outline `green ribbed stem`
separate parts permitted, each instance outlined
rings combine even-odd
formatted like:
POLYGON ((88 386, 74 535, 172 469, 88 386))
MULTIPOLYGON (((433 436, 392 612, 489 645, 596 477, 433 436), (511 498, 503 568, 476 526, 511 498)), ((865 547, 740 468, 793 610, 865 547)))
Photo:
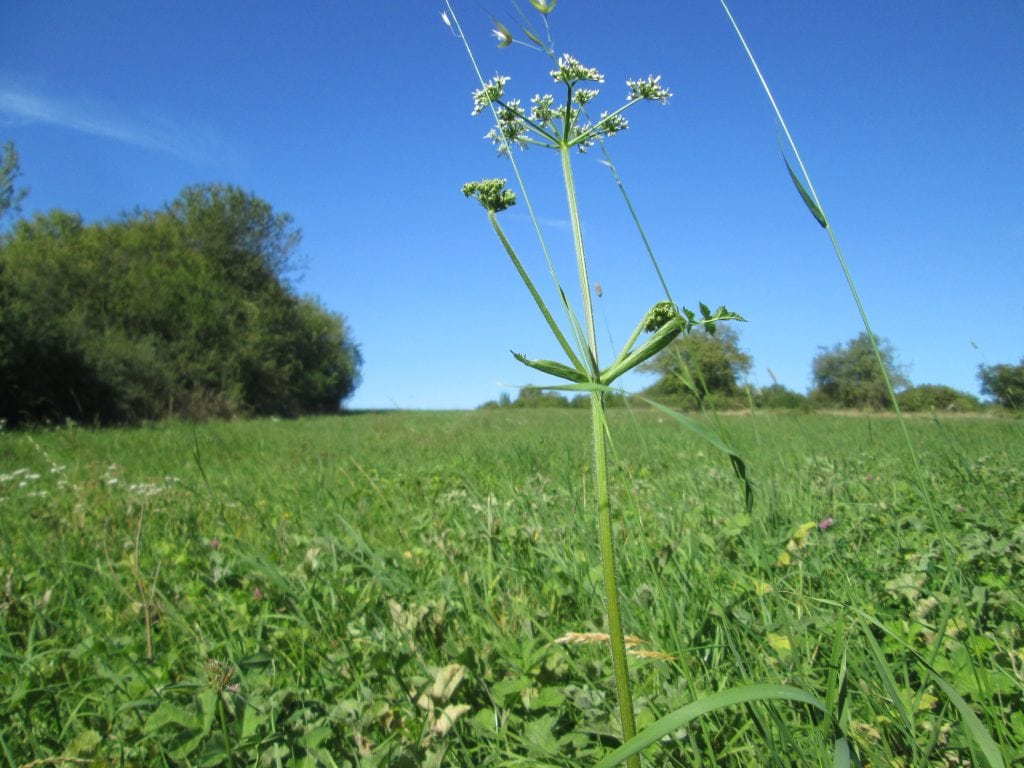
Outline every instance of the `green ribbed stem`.
MULTIPOLYGON (((615 562, 613 529, 608 485, 606 423, 601 392, 591 392, 591 401, 595 494, 597 499, 599 536, 608 628, 623 738, 626 742, 635 735, 636 729, 619 600, 615 562)), ((583 240, 570 157, 570 147, 562 145, 560 151, 583 302, 589 356, 594 380, 598 378, 600 370, 598 360, 595 324, 583 240)), ((640 768, 639 756, 634 755, 626 760, 628 768, 640 768)))

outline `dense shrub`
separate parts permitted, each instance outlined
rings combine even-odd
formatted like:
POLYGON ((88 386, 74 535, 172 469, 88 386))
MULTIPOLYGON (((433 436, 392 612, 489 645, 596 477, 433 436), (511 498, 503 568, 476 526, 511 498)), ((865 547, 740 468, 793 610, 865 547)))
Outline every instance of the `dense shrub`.
POLYGON ((18 222, 0 241, 0 416, 11 423, 74 420, 102 423, 132 422, 169 416, 198 417, 261 414, 293 415, 336 410, 358 382, 360 356, 341 316, 327 311, 314 299, 297 296, 285 280, 300 236, 288 215, 274 213, 268 203, 231 186, 187 187, 175 201, 157 212, 136 212, 106 223, 86 224, 78 215, 57 211, 18 222))
POLYGON ((979 409, 981 404, 975 396, 944 385, 923 384, 909 388, 899 394, 897 400, 902 410, 909 411, 945 410, 952 411, 975 411, 979 409))

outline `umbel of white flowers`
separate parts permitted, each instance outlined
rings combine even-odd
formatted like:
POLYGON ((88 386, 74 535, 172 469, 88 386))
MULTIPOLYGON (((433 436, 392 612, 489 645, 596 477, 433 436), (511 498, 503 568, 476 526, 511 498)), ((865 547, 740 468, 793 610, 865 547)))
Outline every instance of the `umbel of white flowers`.
POLYGON ((655 101, 664 105, 673 94, 660 83, 660 76, 649 75, 645 80, 627 80, 628 93, 625 104, 612 112, 602 112, 596 121, 587 120, 583 108, 599 94, 598 89, 577 86, 582 83, 604 83, 604 77, 596 68, 586 67, 567 53, 557 60, 558 68, 550 72, 555 83, 563 84, 566 89, 565 104, 556 104, 553 94, 537 94, 532 97, 529 111, 525 111, 520 99, 504 99, 505 87, 511 78, 499 74, 473 93, 474 106, 472 114, 478 115, 490 106, 494 109, 498 124, 485 137, 494 142, 500 153, 505 154, 513 144, 523 149, 535 145, 556 149, 575 147, 582 151, 593 145, 597 138, 611 136, 626 129, 629 124, 621 113, 640 101, 655 101))

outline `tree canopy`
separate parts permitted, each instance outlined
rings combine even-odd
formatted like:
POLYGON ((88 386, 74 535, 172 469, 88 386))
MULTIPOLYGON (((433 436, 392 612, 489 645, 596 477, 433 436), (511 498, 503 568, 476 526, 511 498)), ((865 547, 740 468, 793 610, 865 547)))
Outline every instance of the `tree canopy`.
POLYGON ((989 366, 983 365, 979 367, 978 377, 981 383, 981 392, 985 395, 992 397, 1003 407, 1013 410, 1018 410, 1024 408, 1024 357, 1018 365, 1000 364, 989 366))
POLYGON ((336 410, 357 385, 361 358, 342 316, 327 311, 313 298, 296 296, 285 280, 301 235, 288 215, 274 213, 269 204, 233 186, 205 185, 186 188, 174 201, 156 212, 137 211, 110 222, 87 224, 76 214, 56 211, 17 222, 0 242, 0 416, 11 422, 73 419, 90 422, 115 423, 172 416, 285 415, 336 410))
POLYGON ((15 181, 20 175, 20 160, 15 145, 11 142, 6 142, 3 146, 0 156, 0 222, 10 212, 18 212, 20 208, 20 203, 28 193, 26 189, 17 190, 15 186, 15 181))
MULTIPOLYGON (((843 344, 838 344, 830 349, 822 348, 820 352, 812 361, 812 374, 814 385, 811 398, 826 405, 851 408, 887 408, 890 404, 890 398, 885 384, 885 380, 873 350, 869 336, 866 332, 843 344)), ((894 389, 899 390, 909 385, 909 381, 896 363, 894 348, 887 340, 876 337, 879 349, 894 389)))
POLYGON ((752 357, 739 348, 739 335, 732 326, 718 324, 714 334, 708 332, 703 326, 678 338, 651 360, 641 365, 638 370, 660 374, 659 380, 644 392, 649 396, 668 401, 702 402, 707 394, 729 397, 738 394, 740 380, 748 374, 752 365, 752 357))

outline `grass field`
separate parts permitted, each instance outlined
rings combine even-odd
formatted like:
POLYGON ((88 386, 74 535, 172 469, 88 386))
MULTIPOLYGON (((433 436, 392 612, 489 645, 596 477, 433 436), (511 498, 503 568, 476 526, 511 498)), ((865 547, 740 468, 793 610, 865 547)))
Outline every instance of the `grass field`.
MULTIPOLYGON (((606 644, 583 641, 604 630, 599 556, 589 498, 588 414, 584 411, 503 409, 477 412, 369 413, 329 418, 0 434, 0 765, 438 766, 591 765, 618 743, 614 693, 606 644)), ((894 420, 879 416, 773 415, 722 416, 722 427, 746 463, 757 494, 751 514, 727 459, 657 412, 612 411, 613 477, 626 631, 642 640, 631 666, 640 729, 678 708, 738 684, 797 685, 824 701, 827 712, 788 702, 725 707, 682 725, 643 753, 648 764, 662 766, 833 765, 839 735, 862 765, 959 766, 987 764, 976 734, 982 725, 1007 766, 1024 759, 1024 424, 995 418, 916 419, 908 424, 924 468, 918 477, 894 420)))

